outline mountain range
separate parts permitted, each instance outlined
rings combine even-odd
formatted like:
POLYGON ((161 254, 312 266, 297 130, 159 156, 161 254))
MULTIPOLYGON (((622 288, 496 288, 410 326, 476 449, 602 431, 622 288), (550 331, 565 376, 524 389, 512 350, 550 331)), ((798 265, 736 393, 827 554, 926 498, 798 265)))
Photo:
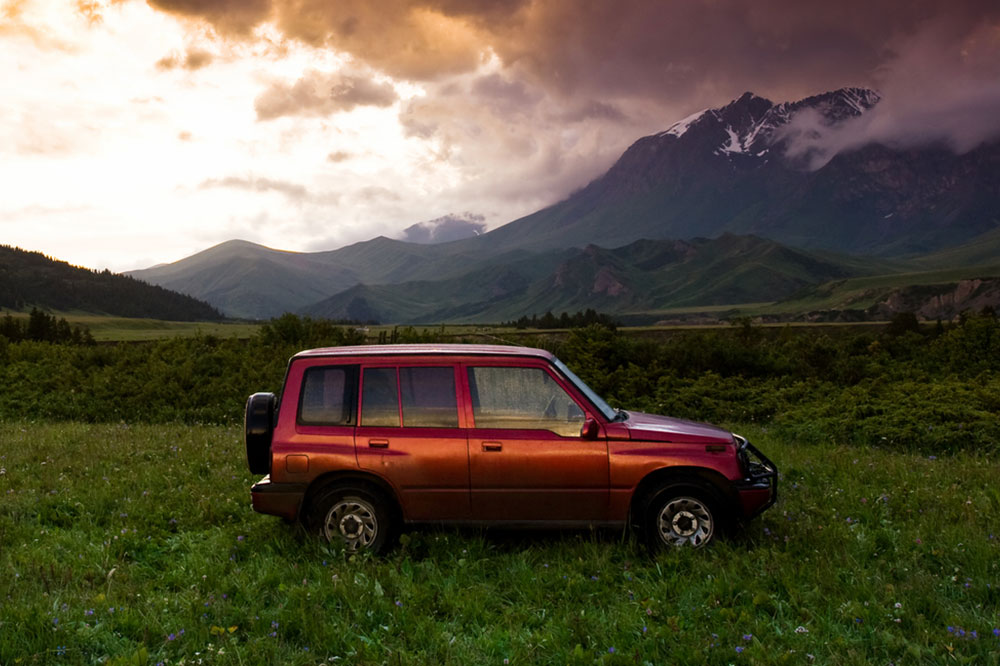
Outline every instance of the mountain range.
POLYGON ((634 143, 606 173, 560 202, 479 236, 440 244, 416 244, 381 237, 328 252, 298 253, 275 250, 243 241, 229 241, 172 264, 131 272, 136 278, 204 299, 230 316, 257 319, 292 311, 322 316, 398 322, 489 321, 552 310, 596 309, 620 313, 670 308, 778 301, 825 282, 888 273, 914 273, 959 259, 947 252, 964 244, 980 248, 979 263, 992 263, 1000 214, 1000 143, 987 143, 960 155, 941 145, 902 148, 873 143, 850 151, 818 156, 811 148, 817 135, 845 128, 877 109, 880 94, 868 89, 846 88, 793 102, 775 103, 748 92, 721 108, 704 110, 634 143))

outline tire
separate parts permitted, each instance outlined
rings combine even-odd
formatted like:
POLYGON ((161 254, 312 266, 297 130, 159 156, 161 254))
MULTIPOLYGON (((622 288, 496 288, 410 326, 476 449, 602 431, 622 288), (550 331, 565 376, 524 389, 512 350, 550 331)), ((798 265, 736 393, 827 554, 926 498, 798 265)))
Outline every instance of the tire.
POLYGON ((274 416, 276 399, 274 393, 255 393, 247 399, 244 422, 245 428, 245 439, 247 460, 249 469, 252 474, 266 474, 270 473, 271 457, 271 446, 274 424, 274 416))
POLYGON ((390 504, 381 494, 362 487, 346 486, 335 486, 321 491, 312 503, 313 507, 311 523, 321 537, 331 542, 340 540, 348 552, 368 551, 379 554, 392 543, 397 527, 390 504))
POLYGON ((653 549, 668 549, 681 547, 700 548, 710 543, 723 527, 717 503, 705 490, 691 486, 671 485, 663 488, 653 495, 647 506, 644 523, 647 542, 653 549))

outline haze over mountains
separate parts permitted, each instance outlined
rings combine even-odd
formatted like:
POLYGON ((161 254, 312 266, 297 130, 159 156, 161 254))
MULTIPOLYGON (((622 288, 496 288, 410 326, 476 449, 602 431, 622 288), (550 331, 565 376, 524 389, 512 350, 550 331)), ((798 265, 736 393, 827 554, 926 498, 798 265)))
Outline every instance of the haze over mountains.
POLYGON ((267 318, 290 310, 324 316, 383 321, 492 321, 551 310, 574 310, 591 307, 608 312, 647 311, 671 307, 775 301, 829 280, 914 269, 914 258, 986 238, 979 261, 990 263, 1000 218, 1000 143, 983 144, 961 155, 941 145, 900 148, 875 143, 843 152, 830 151, 824 135, 864 120, 880 101, 872 90, 848 88, 778 105, 748 92, 722 108, 706 110, 635 142, 607 173, 559 203, 475 237, 430 245, 380 238, 327 252, 296 253, 274 250, 243 241, 229 241, 172 264, 131 272, 131 276, 203 299, 232 317, 267 318), (858 260, 848 254, 881 258, 858 260))

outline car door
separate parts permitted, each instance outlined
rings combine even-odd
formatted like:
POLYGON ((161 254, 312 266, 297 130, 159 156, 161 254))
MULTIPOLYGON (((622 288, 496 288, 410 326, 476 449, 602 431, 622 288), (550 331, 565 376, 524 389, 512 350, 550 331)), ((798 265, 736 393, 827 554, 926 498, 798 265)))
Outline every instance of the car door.
POLYGON ((470 518, 468 446, 466 431, 461 426, 456 388, 458 384, 455 365, 367 365, 362 367, 360 417, 355 434, 355 445, 359 466, 385 478, 399 493, 405 518, 412 521, 460 520, 470 518))
POLYGON ((609 469, 607 445, 603 437, 584 439, 580 433, 587 414, 582 404, 546 365, 468 364, 464 376, 469 404, 469 448, 472 516, 479 520, 521 522, 541 521, 574 522, 600 522, 607 518, 609 495, 609 469))

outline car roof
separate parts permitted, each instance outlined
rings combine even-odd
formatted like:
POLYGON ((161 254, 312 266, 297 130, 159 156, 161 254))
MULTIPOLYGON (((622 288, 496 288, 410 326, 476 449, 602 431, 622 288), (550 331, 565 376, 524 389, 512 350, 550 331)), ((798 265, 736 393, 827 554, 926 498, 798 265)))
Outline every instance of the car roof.
POLYGON ((431 344, 363 345, 319 348, 301 351, 292 358, 371 356, 427 356, 431 355, 454 356, 516 356, 541 358, 554 361, 554 355, 547 351, 535 348, 504 345, 463 344, 431 344))

